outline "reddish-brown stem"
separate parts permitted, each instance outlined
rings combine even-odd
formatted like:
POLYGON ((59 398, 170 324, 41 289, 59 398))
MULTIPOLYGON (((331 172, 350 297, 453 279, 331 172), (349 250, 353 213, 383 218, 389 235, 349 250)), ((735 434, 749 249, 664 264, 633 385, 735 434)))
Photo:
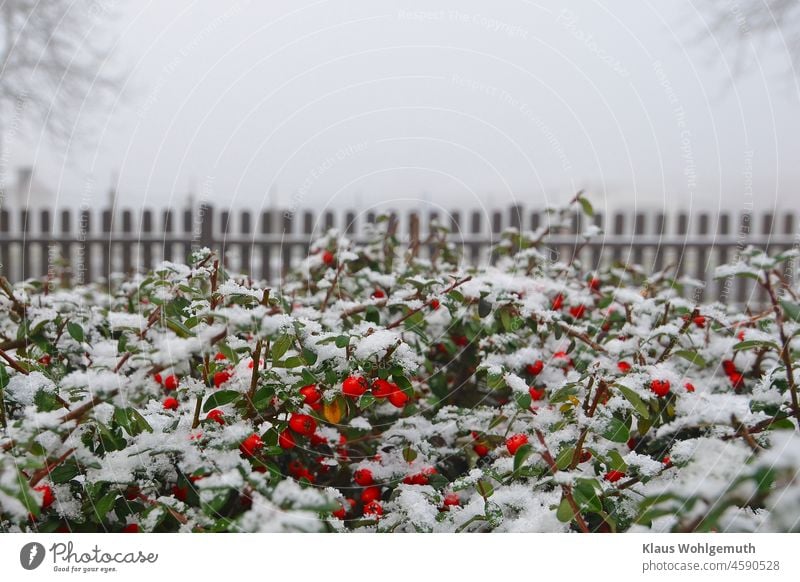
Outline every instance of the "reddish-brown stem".
MULTIPOLYGON (((411 310, 405 315, 399 319, 387 325, 386 329, 392 329, 400 325, 415 314, 419 312, 426 307, 428 307, 434 301, 434 297, 425 302, 420 306, 411 310)), ((444 295, 452 291, 459 286, 471 280, 471 275, 463 279, 455 281, 440 293, 444 295)))
MULTIPOLYGON (((564 484, 561 486, 563 495, 573 512, 576 522, 583 533, 589 533, 589 529, 573 496, 571 486, 564 484)), ((544 450, 540 453, 542 457, 548 465, 553 476, 559 471, 554 459, 548 448, 543 434, 540 430, 536 430, 535 433, 544 450)))

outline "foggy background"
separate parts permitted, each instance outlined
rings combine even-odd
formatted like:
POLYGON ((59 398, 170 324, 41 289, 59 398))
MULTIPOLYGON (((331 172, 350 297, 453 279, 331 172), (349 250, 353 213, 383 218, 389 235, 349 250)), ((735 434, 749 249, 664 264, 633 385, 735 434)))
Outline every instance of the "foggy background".
POLYGON ((400 209, 430 203, 448 208, 502 207, 517 202, 531 208, 563 202, 583 187, 598 210, 631 209, 785 209, 795 207, 800 179, 800 96, 786 40, 779 35, 751 35, 746 21, 737 22, 737 3, 727 2, 728 29, 719 29, 707 8, 710 2, 635 0, 565 2, 546 0, 400 2, 387 0, 235 2, 173 0, 161 1, 86 3, 86 38, 107 38, 102 71, 119 79, 118 90, 110 98, 94 101, 90 91, 61 140, 44 130, 40 114, 23 110, 12 125, 4 113, 2 152, 7 206, 21 202, 11 195, 20 167, 33 166, 34 176, 24 195, 31 201, 61 207, 106 205, 111 188, 118 190, 117 204, 128 208, 182 206, 190 199, 236 209, 358 207, 387 202, 400 209))

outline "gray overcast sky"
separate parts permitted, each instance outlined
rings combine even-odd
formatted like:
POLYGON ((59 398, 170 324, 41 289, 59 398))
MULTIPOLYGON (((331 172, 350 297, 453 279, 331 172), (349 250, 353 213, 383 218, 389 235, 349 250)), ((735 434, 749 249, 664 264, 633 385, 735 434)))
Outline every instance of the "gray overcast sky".
POLYGON ((183 204, 190 189, 218 204, 262 209, 274 187, 280 204, 304 207, 368 205, 385 201, 404 207, 419 199, 449 206, 503 205, 516 199, 531 207, 563 199, 585 186, 598 207, 741 208, 753 200, 757 209, 789 205, 800 187, 800 112, 797 87, 778 44, 745 48, 748 70, 733 75, 734 49, 708 32, 703 16, 689 0, 541 1, 498 1, 282 0, 268 1, 169 0, 116 3, 112 25, 118 29, 115 63, 129 67, 122 99, 101 114, 87 115, 78 129, 91 136, 65 150, 33 131, 13 144, 12 163, 37 165, 38 180, 59 191, 58 204, 98 203, 115 178, 125 206, 183 204))

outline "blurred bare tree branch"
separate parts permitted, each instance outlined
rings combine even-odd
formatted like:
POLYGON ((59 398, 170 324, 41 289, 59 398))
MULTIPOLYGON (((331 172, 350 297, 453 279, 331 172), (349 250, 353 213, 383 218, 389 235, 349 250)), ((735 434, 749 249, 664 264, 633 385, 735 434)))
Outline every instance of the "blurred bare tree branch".
POLYGON ((791 68, 795 75, 800 76, 800 0, 713 0, 709 2, 700 2, 697 7, 710 15, 709 27, 712 33, 720 35, 721 39, 735 41, 737 56, 736 68, 742 70, 747 60, 747 48, 756 45, 767 45, 787 55, 791 68))
POLYGON ((115 93, 119 83, 108 71, 107 61, 109 53, 106 40, 108 35, 103 25, 109 15, 103 3, 96 0, 0 0, 0 130, 5 122, 23 110, 26 118, 58 138, 73 139, 75 132, 76 122, 83 112, 92 110, 98 102, 115 93))

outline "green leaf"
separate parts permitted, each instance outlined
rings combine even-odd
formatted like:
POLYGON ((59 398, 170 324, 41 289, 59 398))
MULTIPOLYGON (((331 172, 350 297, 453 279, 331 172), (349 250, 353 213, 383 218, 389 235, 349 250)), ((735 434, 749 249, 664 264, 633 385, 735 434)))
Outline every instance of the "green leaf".
POLYGON ((105 495, 93 505, 94 513, 98 521, 102 521, 113 506, 118 496, 117 491, 111 491, 105 495))
POLYGON ((116 408, 114 412, 114 419, 120 427, 122 427, 130 436, 135 436, 145 431, 149 432, 153 432, 152 428, 140 413, 135 408, 116 408))
POLYGON ((350 337, 345 335, 341 335, 336 337, 335 342, 336 347, 340 348, 340 349, 344 348, 348 346, 350 341, 350 337))
POLYGON ((556 458, 555 461, 557 468, 562 471, 568 469, 572 461, 575 451, 574 447, 564 447, 560 452, 556 458))
POLYGON ((230 403, 237 399, 241 394, 240 392, 232 390, 222 390, 214 393, 206 400, 203 406, 203 412, 207 412, 214 408, 230 403))
POLYGON ((373 323, 380 326, 380 313, 378 309, 373 306, 368 306, 365 312, 365 319, 369 322, 373 323))
POLYGON ((604 437, 614 442, 625 443, 629 438, 629 429, 623 422, 615 417, 612 417, 608 425, 603 434, 604 437))
POLYGON ((739 351, 753 348, 758 347, 765 347, 770 349, 779 350, 778 346, 774 343, 769 341, 761 340, 749 340, 740 342, 733 346, 733 351, 739 351))
POLYGON ((40 507, 38 501, 34 498, 33 493, 21 472, 18 476, 19 489, 17 494, 17 498, 23 505, 29 513, 38 518, 40 514, 40 507))
POLYGON ((4 389, 8 384, 9 380, 9 376, 5 367, 1 362, 0 364, 0 390, 4 389))
POLYGON ((557 519, 562 522, 565 523, 569 522, 573 520, 575 516, 571 506, 566 498, 562 497, 562 499, 558 507, 556 514, 557 519))
POLYGON ((525 444, 520 447, 516 452, 514 456, 513 471, 516 472, 520 469, 525 461, 530 457, 533 452, 533 448, 529 444, 525 444))
POLYGON ((192 333, 190 329, 185 325, 179 321, 173 318, 166 318, 166 326, 180 337, 183 338, 191 337, 192 333))
POLYGON ((582 196, 578 196, 577 200, 581 207, 584 214, 590 217, 594 217, 594 211, 592 206, 588 199, 582 196))
POLYGON ((512 331, 512 317, 508 309, 502 309, 500 312, 500 318, 502 326, 505 331, 512 331))
POLYGON ((612 450, 608 452, 608 465, 610 469, 625 472, 627 469, 627 465, 619 453, 619 452, 612 450))
POLYGON ((53 469, 50 473, 50 478, 53 483, 60 484, 68 482, 80 473, 77 463, 71 459, 62 463, 53 469))
POLYGON ((494 491, 493 487, 489 481, 485 479, 479 479, 476 484, 476 490, 482 498, 487 499, 492 495, 494 491))
POLYGON ((623 395, 631 404, 634 408, 636 412, 645 418, 649 418, 649 410, 637 393, 626 386, 619 384, 615 384, 623 395))
POLYGON ((784 312, 788 319, 796 322, 800 322, 800 305, 795 304, 789 302, 785 300, 780 300, 780 304, 783 308, 784 312))
POLYGON ((594 479, 578 478, 573 489, 573 495, 578 506, 592 512, 598 512, 602 511, 602 503, 598 495, 602 490, 598 482, 594 479))
POLYGON ((490 314, 492 310, 492 304, 484 299, 482 297, 479 301, 478 310, 479 317, 484 318, 490 314))
POLYGON ((674 355, 681 357, 694 364, 702 368, 707 366, 706 362, 697 352, 690 350, 679 350, 674 352, 674 355))
POLYGON ((70 321, 67 325, 67 330, 70 336, 76 341, 80 343, 83 343, 85 339, 84 329, 78 324, 70 321))
POLYGON ((273 362, 277 362, 288 350, 291 346, 293 341, 293 337, 285 334, 280 336, 272 345, 271 354, 273 362))
POLYGON ((532 401, 532 396, 528 393, 521 393, 516 398, 516 403, 518 407, 522 410, 527 410, 531 407, 532 401))
POLYGON ((305 385, 311 385, 317 383, 317 379, 309 370, 304 368, 301 372, 302 379, 305 385))
POLYGON ((288 358, 282 363, 282 367, 287 368, 294 368, 302 366, 306 364, 305 360, 300 356, 293 356, 288 358))

